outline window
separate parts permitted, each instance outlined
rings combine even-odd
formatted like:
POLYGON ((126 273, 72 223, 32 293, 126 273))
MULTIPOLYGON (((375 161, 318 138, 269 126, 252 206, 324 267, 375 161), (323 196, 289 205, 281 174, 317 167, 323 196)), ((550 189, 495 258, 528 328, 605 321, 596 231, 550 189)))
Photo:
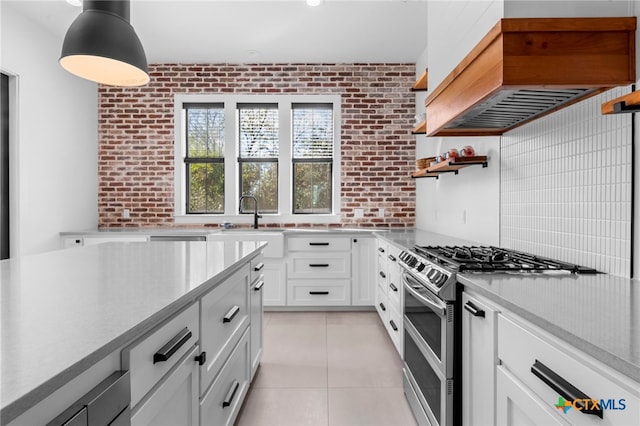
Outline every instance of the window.
POLYGON ((251 195, 257 198, 260 213, 278 213, 278 161, 279 153, 278 104, 239 104, 238 109, 239 135, 240 139, 239 171, 240 195, 251 195))
MULTIPOLYGON (((175 96, 175 133, 176 137, 175 170, 176 223, 212 223, 226 221, 249 222, 249 217, 239 216, 239 200, 242 195, 253 195, 257 200, 262 223, 339 223, 340 156, 339 151, 340 95, 212 95, 184 94, 175 96)), ((253 205, 243 205, 243 211, 253 210, 253 205)))
POLYGON ((225 179, 224 160, 224 109, 222 104, 203 105, 195 104, 187 104, 184 106, 186 113, 186 154, 184 161, 186 165, 187 199, 187 213, 193 214, 200 213, 224 213, 224 183, 225 179))

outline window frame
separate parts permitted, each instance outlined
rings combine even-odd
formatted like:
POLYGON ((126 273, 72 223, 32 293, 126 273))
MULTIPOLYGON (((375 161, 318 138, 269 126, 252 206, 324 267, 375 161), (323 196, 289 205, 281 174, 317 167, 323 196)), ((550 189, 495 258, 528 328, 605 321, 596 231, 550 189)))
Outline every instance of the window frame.
POLYGON ((336 94, 300 95, 295 94, 281 95, 221 94, 179 94, 174 96, 174 219, 176 223, 190 224, 231 222, 236 223, 249 223, 254 219, 238 213, 240 193, 239 136, 236 113, 238 104, 278 104, 279 132, 278 184, 278 213, 264 213, 260 222, 280 224, 289 223, 340 223, 341 214, 341 96, 336 94), (292 104, 332 104, 334 137, 331 187, 332 191, 332 213, 293 213, 293 188, 294 183, 292 149, 292 104), (223 214, 200 213, 187 214, 186 209, 187 184, 184 157, 186 148, 183 104, 223 104, 225 113, 225 145, 224 149, 225 185, 225 210, 223 214))

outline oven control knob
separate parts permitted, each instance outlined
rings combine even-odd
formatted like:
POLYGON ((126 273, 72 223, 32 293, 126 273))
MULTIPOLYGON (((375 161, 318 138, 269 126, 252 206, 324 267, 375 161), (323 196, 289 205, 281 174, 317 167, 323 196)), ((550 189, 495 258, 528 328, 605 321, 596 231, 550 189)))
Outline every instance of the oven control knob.
POLYGON ((418 263, 417 267, 416 265, 416 270, 420 272, 424 270, 426 266, 426 265, 422 263, 418 263))
POLYGON ((448 278, 446 274, 442 273, 441 273, 437 279, 436 283, 435 283, 438 287, 442 287, 447 280, 448 278))

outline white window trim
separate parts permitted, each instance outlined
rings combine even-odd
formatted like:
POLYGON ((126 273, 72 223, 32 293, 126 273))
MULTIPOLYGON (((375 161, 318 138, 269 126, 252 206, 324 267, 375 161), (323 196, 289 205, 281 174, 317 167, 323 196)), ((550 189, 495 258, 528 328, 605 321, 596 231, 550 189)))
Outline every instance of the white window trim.
POLYGON ((174 97, 174 223, 183 224, 218 223, 229 222, 236 224, 253 224, 253 216, 249 214, 238 214, 239 200, 237 129, 236 122, 236 104, 241 103, 278 103, 279 107, 280 156, 281 160, 278 164, 279 193, 278 198, 279 212, 275 214, 261 214, 260 224, 274 224, 301 223, 322 224, 341 223, 341 99, 340 95, 296 95, 204 94, 181 94, 174 97), (291 105, 297 103, 333 103, 334 131, 333 180, 332 184, 333 198, 332 214, 293 214, 291 189, 292 175, 291 152, 291 105), (232 176, 232 179, 225 179, 225 214, 186 214, 185 173, 184 152, 186 144, 183 126, 183 107, 184 103, 223 103, 225 110, 225 141, 235 141, 235 143, 225 143, 225 176, 232 176))

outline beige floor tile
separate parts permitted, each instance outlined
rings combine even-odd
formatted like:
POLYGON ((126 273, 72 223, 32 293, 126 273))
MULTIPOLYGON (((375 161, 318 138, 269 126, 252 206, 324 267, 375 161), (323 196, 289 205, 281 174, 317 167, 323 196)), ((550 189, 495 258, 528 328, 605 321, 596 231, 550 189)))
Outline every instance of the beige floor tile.
POLYGON ((269 325, 326 325, 326 312, 269 312, 269 325))
POLYGON ((412 426, 416 425, 415 419, 405 398, 402 388, 350 388, 348 389, 329 389, 328 393, 329 407, 329 426, 412 426))
POLYGON ((326 326, 314 325, 272 325, 264 329, 264 346, 260 369, 255 381, 255 387, 266 388, 314 388, 327 386, 327 361, 326 326))
POLYGON ((402 362, 392 343, 384 331, 374 326, 350 326, 328 325, 327 330, 328 374, 328 388, 351 387, 402 387, 402 362))
POLYGON ((236 426, 299 426, 311 425, 316 426, 328 425, 327 389, 263 389, 253 387, 236 423, 236 426))
POLYGON ((373 311, 364 311, 360 312, 333 312, 327 313, 326 321, 328 325, 381 325, 377 312, 373 311))

